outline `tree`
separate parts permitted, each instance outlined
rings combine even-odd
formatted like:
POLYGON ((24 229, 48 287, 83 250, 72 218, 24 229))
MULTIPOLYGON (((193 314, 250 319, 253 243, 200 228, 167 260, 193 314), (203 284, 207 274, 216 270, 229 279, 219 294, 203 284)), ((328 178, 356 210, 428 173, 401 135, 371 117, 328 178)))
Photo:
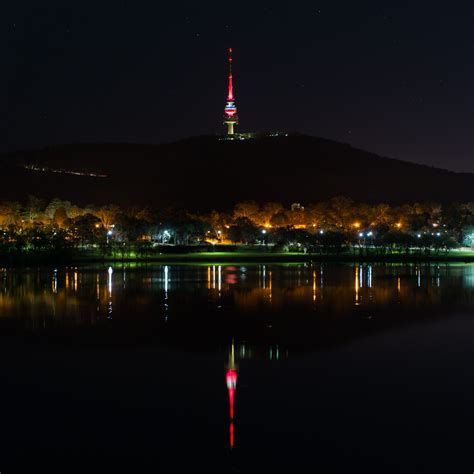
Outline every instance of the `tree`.
POLYGON ((185 219, 180 219, 179 221, 175 221, 172 227, 175 233, 176 244, 188 245, 194 241, 203 241, 206 233, 210 228, 209 224, 197 219, 189 218, 185 219))
POLYGON ((32 224, 39 219, 41 215, 44 208, 45 204, 44 200, 31 195, 27 197, 26 203, 23 209, 22 217, 24 221, 31 225, 32 224))
POLYGON ((65 226, 68 220, 68 218, 66 210, 64 207, 59 207, 55 210, 53 218, 54 223, 60 227, 61 228, 65 226))
POLYGON ((343 247, 347 245, 348 240, 347 236, 344 232, 338 231, 328 231, 321 234, 316 234, 315 241, 316 246, 321 248, 325 253, 339 253, 342 251, 343 247))
POLYGON ((19 223, 21 221, 20 214, 21 205, 17 202, 2 202, 0 205, 0 227, 3 228, 19 223))
POLYGON ((291 207, 291 209, 288 214, 287 213, 289 219, 290 225, 297 226, 304 226, 307 222, 307 216, 305 210, 305 208, 298 203, 294 203, 291 207))
POLYGON ((474 225, 474 203, 466 203, 462 204, 451 204, 443 207, 441 217, 441 219, 445 227, 451 230, 454 234, 459 242, 464 241, 464 234, 466 227, 474 225))
POLYGON ((355 220, 354 211, 354 204, 352 200, 348 198, 342 197, 336 197, 331 199, 329 203, 329 208, 327 214, 329 223, 332 228, 341 229, 349 229, 355 220))
POLYGON ((94 214, 100 219, 103 228, 108 230, 113 224, 114 226, 117 215, 120 211, 118 207, 113 205, 107 205, 100 208, 96 210, 94 214))
POLYGON ((281 203, 273 202, 268 203, 264 204, 262 209, 260 213, 259 224, 263 226, 267 226, 272 225, 271 221, 275 215, 286 213, 283 206, 281 203))
POLYGON ((251 220, 245 217, 241 217, 235 221, 234 225, 230 227, 228 235, 230 240, 235 243, 240 242, 247 244, 255 242, 259 234, 258 228, 255 226, 251 220))
POLYGON ((54 218, 55 213, 58 208, 64 208, 67 214, 72 205, 69 201, 64 201, 58 198, 54 198, 48 205, 45 210, 45 214, 49 219, 53 220, 54 218))
POLYGON ((269 222, 272 227, 285 227, 289 225, 289 219, 287 213, 283 211, 281 211, 276 213, 271 217, 270 222, 269 222))
POLYGON ((116 225, 114 231, 118 236, 117 239, 122 240, 128 242, 136 242, 139 238, 145 234, 148 227, 148 224, 143 220, 121 213, 116 216, 116 225))
POLYGON ((101 241, 105 241, 105 236, 102 228, 101 227, 99 218, 94 215, 90 214, 85 214, 74 219, 72 224, 74 236, 79 242, 81 246, 88 244, 100 243, 101 241))
POLYGON ((386 249, 396 250, 401 251, 409 252, 409 249, 417 244, 417 242, 414 237, 410 234, 402 231, 398 231, 392 230, 383 235, 379 242, 386 249))
POLYGON ((236 220, 240 218, 246 218, 254 222, 254 223, 258 222, 259 218, 260 208, 256 202, 252 201, 241 202, 236 204, 234 208, 234 219, 236 220))

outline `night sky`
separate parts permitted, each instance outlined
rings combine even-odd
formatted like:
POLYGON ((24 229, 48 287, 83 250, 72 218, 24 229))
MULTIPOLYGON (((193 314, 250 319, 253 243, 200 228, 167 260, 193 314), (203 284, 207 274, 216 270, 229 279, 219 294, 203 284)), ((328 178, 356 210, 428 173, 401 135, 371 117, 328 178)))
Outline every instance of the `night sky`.
POLYGON ((242 131, 296 131, 338 140, 384 155, 457 170, 474 171, 474 4, 470 2, 391 2, 342 2, 334 1, 256 2, 145 2, 118 0, 113 2, 19 1, 2 2, 0 9, 0 107, 1 113, 0 152, 58 143, 85 142, 133 142, 158 143, 201 134, 224 133, 222 118, 226 94, 226 48, 233 46, 235 89, 242 131))

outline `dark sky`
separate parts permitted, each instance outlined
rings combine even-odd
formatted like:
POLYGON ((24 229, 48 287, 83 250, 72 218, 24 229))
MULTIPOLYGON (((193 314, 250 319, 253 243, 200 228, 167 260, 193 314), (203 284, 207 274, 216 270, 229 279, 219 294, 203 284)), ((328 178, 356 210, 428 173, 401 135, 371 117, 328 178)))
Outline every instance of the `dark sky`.
POLYGON ((459 170, 474 171, 474 2, 385 2, 299 1, 209 2, 117 0, 113 2, 40 1, 3 1, 0 7, 0 107, 1 113, 0 152, 55 143, 102 141, 162 142, 193 135, 223 132, 222 117, 226 91, 226 47, 234 47, 235 89, 242 131, 291 130, 334 139, 384 155, 459 170))

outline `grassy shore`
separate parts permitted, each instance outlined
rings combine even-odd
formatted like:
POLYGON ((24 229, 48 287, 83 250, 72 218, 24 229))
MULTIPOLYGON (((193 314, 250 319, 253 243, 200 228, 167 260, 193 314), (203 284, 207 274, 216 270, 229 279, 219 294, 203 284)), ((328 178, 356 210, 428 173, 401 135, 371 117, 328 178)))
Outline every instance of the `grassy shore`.
POLYGON ((79 257, 76 261, 77 263, 114 262, 146 262, 169 263, 245 263, 259 262, 278 263, 301 263, 313 261, 329 261, 333 262, 356 261, 389 262, 474 262, 474 251, 467 251, 453 250, 448 252, 414 253, 396 252, 384 253, 360 251, 357 249, 338 253, 314 253, 292 252, 250 251, 240 251, 226 252, 222 251, 208 252, 162 253, 149 256, 110 256, 100 257, 91 255, 79 257))
POLYGON ((52 255, 25 254, 11 258, 0 258, 0 265, 8 266, 53 265, 73 265, 120 262, 155 263, 161 264, 172 263, 201 263, 206 264, 217 263, 221 264, 226 263, 301 263, 313 261, 328 262, 348 262, 352 261, 369 262, 396 262, 400 263, 419 262, 459 262, 463 263, 474 262, 474 251, 462 250, 453 250, 446 252, 389 252, 378 252, 372 249, 353 249, 335 253, 274 252, 269 249, 255 250, 239 250, 230 251, 219 251, 203 252, 193 251, 174 253, 156 253, 144 255, 130 254, 117 254, 103 255, 96 251, 79 252, 62 256, 52 255))

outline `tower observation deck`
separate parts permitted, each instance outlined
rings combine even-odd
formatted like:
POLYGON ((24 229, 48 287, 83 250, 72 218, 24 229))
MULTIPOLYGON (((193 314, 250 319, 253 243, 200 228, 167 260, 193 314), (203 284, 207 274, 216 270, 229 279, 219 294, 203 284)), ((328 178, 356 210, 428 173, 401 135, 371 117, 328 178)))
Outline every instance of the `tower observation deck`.
POLYGON ((227 136, 234 136, 234 126, 239 124, 239 122, 233 89, 232 60, 232 48, 229 48, 228 53, 229 53, 228 60, 229 67, 228 86, 228 91, 226 105, 224 111, 224 124, 227 125, 227 136))

